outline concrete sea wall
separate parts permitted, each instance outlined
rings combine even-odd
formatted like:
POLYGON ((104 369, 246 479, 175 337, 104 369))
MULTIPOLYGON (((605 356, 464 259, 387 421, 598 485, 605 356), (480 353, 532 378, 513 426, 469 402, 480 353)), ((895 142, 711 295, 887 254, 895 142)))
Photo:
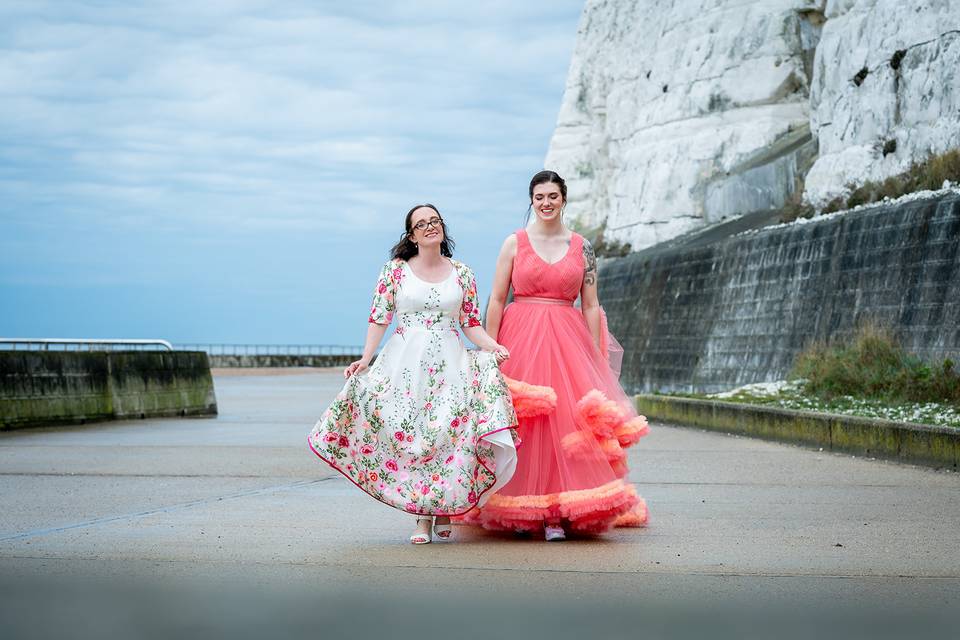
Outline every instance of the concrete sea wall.
POLYGON ((289 367, 344 367, 361 357, 359 352, 355 354, 325 355, 210 355, 210 366, 220 368, 289 367))
POLYGON ((208 416, 217 414, 217 404, 207 354, 202 352, 148 352, 144 351, 76 352, 0 351, 0 429, 130 418, 173 416, 208 416))
POLYGON ((753 382, 781 379, 788 373, 798 352, 813 340, 842 337, 867 319, 895 330, 905 348, 928 360, 950 358, 960 362, 960 193, 950 192, 936 197, 874 207, 735 235, 706 244, 694 241, 653 248, 600 264, 600 299, 607 312, 611 330, 625 348, 621 381, 630 392, 665 391, 713 392, 753 382))

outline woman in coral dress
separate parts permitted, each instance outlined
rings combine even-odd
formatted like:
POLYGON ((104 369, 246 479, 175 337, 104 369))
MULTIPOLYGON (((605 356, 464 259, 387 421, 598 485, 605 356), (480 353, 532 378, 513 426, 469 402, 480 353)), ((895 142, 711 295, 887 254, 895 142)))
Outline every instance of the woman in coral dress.
POLYGON ((500 254, 487 315, 487 331, 509 350, 512 358, 502 366, 503 374, 521 382, 553 388, 555 409, 546 415, 526 417, 517 403, 520 416, 518 432, 523 444, 512 480, 465 520, 488 528, 519 531, 543 531, 547 540, 563 540, 566 531, 592 535, 615 525, 645 525, 647 518, 646 506, 626 477, 625 449, 648 431, 645 418, 636 414, 608 360, 605 321, 597 300, 597 269, 593 250, 588 241, 562 224, 562 211, 566 201, 566 186, 558 174, 544 170, 533 177, 529 190, 535 223, 507 237, 500 254), (503 309, 511 286, 514 300, 503 309), (573 305, 578 296, 582 301, 579 309, 573 305))
POLYGON ((509 392, 497 364, 510 356, 508 351, 489 337, 480 324, 474 275, 466 265, 451 259, 454 244, 437 209, 430 204, 415 207, 407 214, 405 233, 382 270, 376 287, 363 356, 344 371, 348 381, 307 438, 313 452, 371 496, 388 505, 419 516, 411 542, 421 544, 450 535, 449 517, 467 513, 508 481, 516 465, 515 428, 517 421, 509 392), (398 318, 397 328, 371 367, 371 359, 395 313, 398 318), (483 351, 469 351, 463 346, 458 328, 483 351))

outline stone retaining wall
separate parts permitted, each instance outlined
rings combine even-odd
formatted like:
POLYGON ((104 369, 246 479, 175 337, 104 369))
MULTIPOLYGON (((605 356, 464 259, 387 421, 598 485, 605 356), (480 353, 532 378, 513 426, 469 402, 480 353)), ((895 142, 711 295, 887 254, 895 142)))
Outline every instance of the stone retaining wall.
POLYGON ((207 354, 202 352, 113 351, 109 352, 68 352, 0 351, 0 429, 130 418, 173 416, 209 416, 217 414, 217 404, 207 354))
POLYGON ((783 379, 789 373, 797 354, 811 342, 849 336, 861 322, 870 321, 893 329, 906 349, 929 361, 960 360, 960 193, 952 192, 936 197, 862 209, 813 220, 734 235, 705 244, 692 240, 667 247, 657 247, 600 264, 599 297, 607 312, 610 328, 625 348, 621 381, 630 392, 667 391, 714 392, 749 383, 783 379))

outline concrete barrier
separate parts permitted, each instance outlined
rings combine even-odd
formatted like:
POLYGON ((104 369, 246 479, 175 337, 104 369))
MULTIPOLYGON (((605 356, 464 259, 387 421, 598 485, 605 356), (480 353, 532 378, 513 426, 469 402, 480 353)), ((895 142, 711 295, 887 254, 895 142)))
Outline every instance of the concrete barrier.
POLYGON ((116 351, 78 352, 0 351, 0 429, 6 430, 25 427, 130 418, 217 415, 217 405, 207 354, 203 352, 116 351))
POLYGON ((960 459, 960 429, 832 414, 818 413, 719 401, 644 394, 634 396, 637 410, 650 419, 814 447, 868 457, 882 458, 936 467, 957 469, 960 459))
POLYGON ((217 368, 292 367, 344 367, 360 358, 361 354, 334 355, 210 355, 210 365, 217 368))

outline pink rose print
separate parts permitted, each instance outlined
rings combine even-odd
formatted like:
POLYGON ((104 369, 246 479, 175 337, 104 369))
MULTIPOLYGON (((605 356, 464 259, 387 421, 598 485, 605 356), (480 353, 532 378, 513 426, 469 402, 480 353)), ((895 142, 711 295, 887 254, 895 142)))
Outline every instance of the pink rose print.
POLYGON ((477 502, 477 496, 475 492, 476 491, 470 491, 467 496, 468 502, 473 503, 477 502))
POLYGON ((465 415, 460 417, 460 423, 462 424, 466 424, 468 421, 467 415, 466 417, 465 415))
POLYGON ((405 438, 405 434, 401 431, 396 431, 394 435, 395 439, 402 442, 405 438))
POLYGON ((427 402, 425 405, 425 410, 427 410, 429 411, 432 407, 433 406, 431 402, 427 402))
POLYGON ((453 461, 454 457, 455 456, 451 455, 446 459, 445 464, 449 464, 453 461))
POLYGON ((366 456, 373 454, 374 450, 373 446, 368 444, 364 444, 360 449, 360 453, 366 456))
POLYGON ((407 511, 413 513, 417 512, 417 505, 414 503, 410 502, 405 505, 406 512, 407 511))
POLYGON ((379 478, 378 474, 375 472, 370 472, 368 476, 371 482, 377 482, 379 478))
POLYGON ((424 484, 421 488, 421 492, 424 496, 428 494, 430 492, 430 488, 428 485, 424 484))
POLYGON ((336 434, 328 432, 324 436, 323 440, 328 443, 333 442, 338 440, 338 436, 336 434))
POLYGON ((392 459, 385 461, 384 465, 387 469, 394 472, 398 471, 398 466, 396 461, 392 459))
POLYGON ((412 443, 414 439, 413 435, 407 435, 406 438, 406 442, 411 443, 412 443))
POLYGON ((338 442, 339 446, 344 447, 350 446, 349 445, 349 441, 347 437, 345 436, 340 436, 338 442))
POLYGON ((438 474, 433 474, 431 477, 432 481, 435 482, 439 481, 440 479, 440 475, 438 474))
POLYGON ((459 421, 456 417, 451 421, 450 425, 452 428, 456 428, 458 426, 459 422, 459 421))
POLYGON ((474 308, 473 303, 470 301, 464 301, 462 307, 463 307, 463 311, 468 314, 472 312, 474 308))
POLYGON ((387 290, 387 286, 382 280, 379 284, 378 288, 378 292, 381 294, 385 293, 387 290))
POLYGON ((393 275, 394 280, 398 282, 401 281, 403 275, 402 268, 399 267, 395 269, 394 268, 393 275))

